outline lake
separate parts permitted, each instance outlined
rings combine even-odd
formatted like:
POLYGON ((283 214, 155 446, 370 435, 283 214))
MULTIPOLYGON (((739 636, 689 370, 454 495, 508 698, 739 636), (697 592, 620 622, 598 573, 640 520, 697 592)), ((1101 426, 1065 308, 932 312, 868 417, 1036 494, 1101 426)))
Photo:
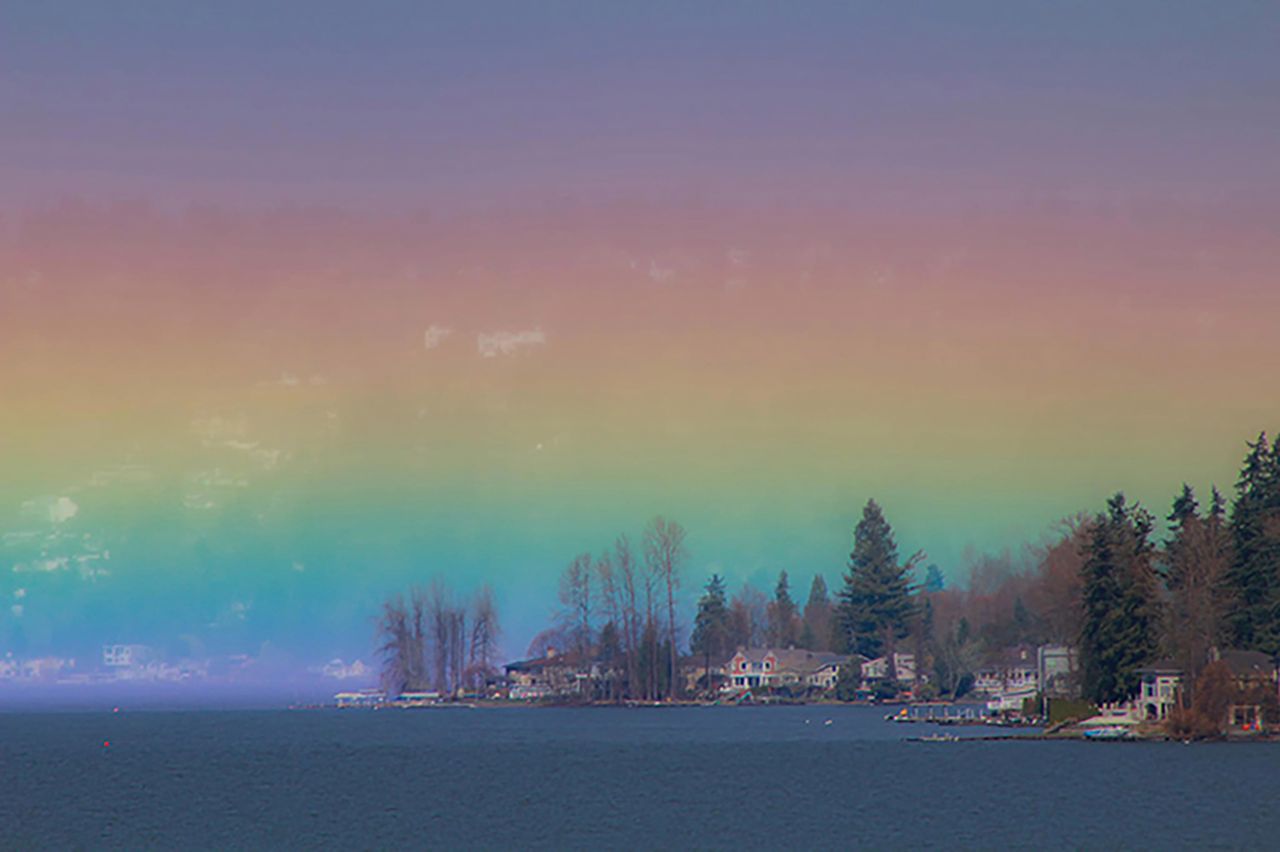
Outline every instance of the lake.
POLYGON ((800 707, 628 709, 461 709, 402 711, 277 711, 0 713, 0 843, 7 848, 87 847, 242 848, 332 847, 751 848, 943 847, 1273 847, 1280 839, 1280 745, 1021 742, 913 743, 902 738, 932 731, 932 725, 890 725, 879 708, 800 707))

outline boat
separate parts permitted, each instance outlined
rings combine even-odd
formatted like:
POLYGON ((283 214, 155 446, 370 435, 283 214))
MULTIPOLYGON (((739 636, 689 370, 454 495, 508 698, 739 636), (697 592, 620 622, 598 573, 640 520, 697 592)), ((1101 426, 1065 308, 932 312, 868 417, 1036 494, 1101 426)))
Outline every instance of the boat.
POLYGON ((1134 735, 1130 729, 1123 726, 1113 725, 1094 728, 1083 731, 1083 737, 1092 740, 1115 740, 1132 739, 1134 735))

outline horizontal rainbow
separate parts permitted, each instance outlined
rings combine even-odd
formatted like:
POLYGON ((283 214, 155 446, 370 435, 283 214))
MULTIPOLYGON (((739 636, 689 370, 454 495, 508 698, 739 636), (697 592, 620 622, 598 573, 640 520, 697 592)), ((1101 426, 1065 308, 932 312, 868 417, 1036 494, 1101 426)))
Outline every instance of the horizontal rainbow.
POLYGON ((545 211, 537 215, 420 219, 311 213, 160 212, 86 207, 13 215, 0 252, 0 533, 0 593, 8 600, 0 647, 87 647, 113 639, 244 650, 272 643, 311 657, 368 652, 369 617, 383 594, 439 572, 462 591, 490 579, 505 610, 512 654, 553 613, 557 572, 579 550, 598 550, 662 512, 690 529, 687 598, 712 570, 763 585, 785 567, 802 589, 816 571, 835 586, 859 508, 870 495, 881 501, 905 551, 922 548, 953 578, 961 577, 965 552, 1018 546, 1119 488, 1161 510, 1182 482, 1229 487, 1247 437, 1280 423, 1280 395, 1271 392, 1280 358, 1280 254, 1254 214, 1037 209, 954 220, 830 211, 738 212, 672 207, 545 211))

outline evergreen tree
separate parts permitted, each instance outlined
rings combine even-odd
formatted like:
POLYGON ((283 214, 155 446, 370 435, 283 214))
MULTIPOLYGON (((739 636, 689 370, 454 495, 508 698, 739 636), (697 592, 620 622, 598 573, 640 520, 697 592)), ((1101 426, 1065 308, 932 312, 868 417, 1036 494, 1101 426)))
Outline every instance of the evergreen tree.
POLYGON ((780 573, 775 589, 775 595, 767 610, 768 630, 768 644, 778 648, 786 648, 795 644, 797 637, 797 607, 790 595, 788 573, 784 570, 780 573))
POLYGON ((1199 505, 1191 486, 1184 482, 1182 486, 1182 491, 1174 501, 1171 512, 1167 518, 1175 527, 1180 525, 1188 518, 1198 516, 1199 505))
POLYGON ((832 608, 825 579, 821 574, 816 574, 812 581, 808 598, 803 613, 803 627, 800 645, 807 649, 817 651, 828 651, 832 646, 831 642, 833 625, 832 608))
POLYGON ((1225 500, 1216 485, 1212 489, 1212 495, 1210 509, 1207 518, 1221 522, 1225 521, 1225 500))
POLYGON ((599 633, 596 658, 602 665, 606 676, 604 695, 600 696, 607 700, 617 700, 620 696, 620 682, 621 674, 619 670, 623 657, 620 634, 616 624, 610 619, 601 629, 599 633))
POLYGON ((837 700, 845 702, 853 701, 857 699, 862 680, 859 663, 851 661, 839 668, 834 694, 837 700))
POLYGON ((1225 579, 1226 592, 1229 600, 1227 623, 1229 637, 1237 647, 1260 650, 1274 655, 1280 652, 1280 441, 1269 447, 1267 435, 1263 432, 1249 448, 1236 488, 1236 495, 1231 514, 1232 562, 1225 579))
POLYGON ((1034 640, 1034 627, 1033 618, 1025 604, 1023 598, 1019 595, 1015 600, 1012 615, 1012 624, 1015 644, 1022 644, 1034 640))
POLYGON ((1210 652, 1220 641, 1222 604, 1221 580, 1228 568, 1230 544, 1223 520, 1221 496, 1215 490, 1209 516, 1202 518, 1198 513, 1198 504, 1190 487, 1185 484, 1168 517, 1171 533, 1162 555, 1168 598, 1166 633, 1169 652, 1184 670, 1187 685, 1194 684, 1204 666, 1209 662, 1210 652))
POLYGON ((931 564, 926 567, 926 576, 922 586, 922 591, 929 593, 942 592, 945 587, 945 580, 939 567, 935 564, 931 564))
POLYGON ((731 640, 730 612, 724 582, 718 574, 712 574, 698 603, 690 644, 692 652, 704 656, 706 686, 711 689, 710 674, 712 658, 722 663, 727 656, 731 640))
POLYGON ((869 499, 854 533, 854 546, 840 599, 840 622, 846 649, 872 658, 891 652, 896 641, 906 635, 909 621, 914 611, 910 574, 913 565, 920 557, 919 553, 905 564, 900 564, 892 530, 877 503, 869 499))
POLYGON ((1082 572, 1084 612, 1080 649, 1086 698, 1099 703, 1122 701, 1136 694, 1140 683, 1139 668, 1153 660, 1157 653, 1159 620, 1158 603, 1150 540, 1152 519, 1140 506, 1127 504, 1123 494, 1117 493, 1108 503, 1108 511, 1098 516, 1092 529, 1082 572))

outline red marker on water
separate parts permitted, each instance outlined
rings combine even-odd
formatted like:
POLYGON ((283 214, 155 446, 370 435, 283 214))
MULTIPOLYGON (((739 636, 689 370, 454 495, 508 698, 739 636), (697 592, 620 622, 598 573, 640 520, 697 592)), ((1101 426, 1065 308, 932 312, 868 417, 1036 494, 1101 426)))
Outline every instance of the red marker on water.
POLYGON ((110 747, 110 742, 108 741, 104 741, 103 743, 103 747, 106 748, 110 747))

